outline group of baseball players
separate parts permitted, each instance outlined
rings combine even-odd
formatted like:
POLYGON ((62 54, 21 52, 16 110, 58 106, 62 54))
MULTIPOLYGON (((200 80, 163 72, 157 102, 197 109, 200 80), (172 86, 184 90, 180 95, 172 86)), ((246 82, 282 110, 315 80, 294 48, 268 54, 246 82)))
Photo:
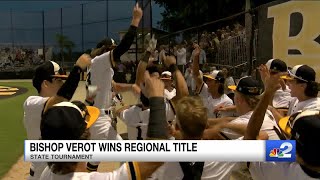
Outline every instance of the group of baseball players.
POLYGON ((128 50, 133 42, 143 13, 137 3, 133 9, 133 17, 128 30, 118 46, 112 39, 107 38, 98 43, 90 55, 84 54, 79 57, 69 75, 63 75, 59 65, 52 61, 46 61, 35 70, 33 85, 38 90, 38 96, 29 96, 24 104, 24 123, 28 140, 122 140, 116 129, 116 116, 120 117, 126 124, 128 128, 128 139, 132 140, 161 139, 173 140, 177 139, 182 140, 269 140, 289 139, 296 140, 297 146, 297 161, 292 163, 258 162, 216 162, 212 161, 200 162, 126 162, 113 172, 97 172, 100 162, 53 162, 43 163, 35 162, 31 163, 29 179, 55 180, 72 179, 153 179, 165 180, 176 179, 192 180, 209 179, 229 180, 231 176, 235 179, 251 178, 256 179, 320 179, 320 147, 316 143, 316 139, 320 138, 320 101, 318 97, 318 85, 315 71, 307 65, 298 65, 289 70, 285 62, 278 59, 272 59, 258 68, 264 87, 255 79, 249 76, 242 77, 236 85, 227 87, 234 92, 234 99, 230 99, 225 93, 225 78, 220 70, 215 70, 209 73, 201 73, 199 66, 200 47, 194 43, 192 74, 196 84, 196 94, 190 96, 185 78, 177 67, 175 57, 163 54, 161 58, 166 69, 162 72, 148 60, 157 47, 157 40, 152 37, 137 68, 136 80, 134 84, 121 84, 113 81, 114 68, 120 60, 120 56, 128 50), (129 89, 139 96, 139 104, 114 110, 113 104, 114 92, 128 91, 129 89), (81 74, 87 70, 86 91, 86 98, 82 101, 74 101, 70 102, 78 86, 81 74), (238 174, 244 174, 241 178, 238 174))

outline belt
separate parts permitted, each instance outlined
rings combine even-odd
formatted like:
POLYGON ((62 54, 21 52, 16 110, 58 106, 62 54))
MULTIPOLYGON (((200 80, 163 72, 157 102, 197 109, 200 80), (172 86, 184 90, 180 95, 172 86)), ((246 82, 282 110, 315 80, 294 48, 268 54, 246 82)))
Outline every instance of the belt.
POLYGON ((117 131, 117 117, 115 116, 113 111, 109 109, 104 111, 106 112, 105 113, 110 116, 111 120, 112 120, 111 123, 112 127, 117 131))
POLYGON ((112 115, 113 114, 112 110, 105 110, 105 113, 108 115, 112 115))
POLYGON ((33 169, 32 171, 31 167, 29 172, 30 176, 34 176, 34 172, 35 173, 33 169))

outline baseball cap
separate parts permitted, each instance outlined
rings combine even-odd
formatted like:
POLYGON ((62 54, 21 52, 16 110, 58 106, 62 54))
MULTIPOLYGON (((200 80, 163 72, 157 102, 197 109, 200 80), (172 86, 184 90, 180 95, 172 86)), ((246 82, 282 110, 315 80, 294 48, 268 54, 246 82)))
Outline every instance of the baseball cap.
POLYGON ((165 72, 162 72, 161 77, 160 79, 165 80, 172 80, 172 76, 171 72, 167 71, 163 71, 165 72))
POLYGON ((42 82, 45 80, 52 80, 52 78, 58 78, 65 79, 68 77, 63 71, 57 63, 52 61, 47 61, 45 62, 36 68, 35 73, 33 79, 33 86, 36 87, 40 87, 42 82))
POLYGON ((310 82, 315 81, 316 77, 316 71, 315 73, 314 69, 307 65, 297 65, 293 67, 292 70, 289 70, 289 75, 285 76, 281 76, 281 78, 289 80, 298 79, 305 82, 310 82))
POLYGON ((260 95, 262 93, 262 89, 258 81, 254 79, 250 76, 247 76, 240 79, 237 86, 228 86, 229 89, 234 90, 246 95, 260 95))
POLYGON ((269 59, 271 60, 267 61, 266 65, 269 70, 273 72, 287 72, 288 70, 287 66, 285 62, 279 59, 269 59))
POLYGON ((299 155, 305 162, 311 165, 320 166, 320 156, 319 152, 320 150, 320 146, 317 145, 316 140, 320 139, 320 110, 304 110, 306 111, 301 111, 294 114, 290 116, 280 119, 279 126, 284 133, 293 140, 296 140, 296 148, 299 155))
POLYGON ((99 116, 100 112, 98 108, 91 106, 86 106, 82 103, 77 102, 71 103, 73 102, 62 102, 54 105, 49 110, 42 115, 41 126, 41 136, 43 140, 78 140, 85 131, 86 129, 91 127, 94 122, 96 121, 99 116))
POLYGON ((108 37, 104 39, 97 44, 96 48, 101 48, 104 44, 107 48, 108 47, 116 46, 116 45, 115 41, 111 38, 108 37))
POLYGON ((214 80, 221 81, 219 82, 224 82, 224 76, 222 72, 218 70, 214 70, 209 74, 204 74, 203 77, 214 80))

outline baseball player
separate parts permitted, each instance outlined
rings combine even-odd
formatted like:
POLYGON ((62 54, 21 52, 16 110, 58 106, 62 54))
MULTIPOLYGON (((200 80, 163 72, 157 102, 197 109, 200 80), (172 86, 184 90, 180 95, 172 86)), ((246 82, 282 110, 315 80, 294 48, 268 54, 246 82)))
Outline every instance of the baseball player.
MULTIPOLYGON (((70 73, 69 77, 61 74, 61 70, 59 65, 52 61, 47 61, 35 69, 35 74, 32 81, 34 86, 38 92, 38 96, 31 96, 26 99, 23 105, 24 111, 24 126, 26 130, 27 134, 27 138, 30 140, 39 140, 41 136, 40 131, 40 126, 41 116, 44 106, 53 102, 47 100, 51 97, 59 96, 57 97, 68 100, 71 99, 78 85, 80 78, 80 73, 87 68, 90 64, 91 59, 89 55, 82 55, 77 61, 74 67, 70 73), (65 83, 62 82, 67 79, 65 83)), ((45 167, 45 163, 31 163, 30 174, 28 179, 39 179, 42 172, 45 167)))
MULTIPOLYGON (((288 133, 288 139, 295 140, 296 144, 296 154, 297 158, 296 162, 285 162, 281 163, 269 162, 251 162, 249 168, 253 179, 266 179, 270 180, 277 179, 320 179, 319 166, 319 154, 318 156, 319 147, 314 140, 318 139, 320 126, 319 121, 319 110, 311 109, 307 109, 301 112, 298 112, 290 116, 280 120, 281 128, 284 132, 288 133)), ((280 82, 280 73, 275 75, 268 75, 265 84, 265 91, 249 121, 247 131, 245 134, 245 140, 255 140, 258 132, 263 123, 263 117, 268 107, 269 102, 273 99, 275 92, 281 87, 280 82)), ((301 78, 305 80, 303 75, 301 78)))
MULTIPOLYGON (((289 107, 287 115, 291 115, 301 110, 312 109, 320 109, 320 99, 316 96, 318 96, 318 83, 314 80, 316 80, 316 73, 313 68, 307 65, 296 65, 289 71, 289 75, 282 76, 283 79, 287 80, 287 82, 290 92, 292 98, 289 104, 289 107)), ((278 122, 283 116, 275 108, 269 107, 278 122)), ((262 71, 268 67, 262 66, 262 71)))
MULTIPOLYGON (((167 162, 156 171, 152 175, 152 179, 198 179, 196 180, 205 179, 229 180, 231 175, 231 171, 237 170, 242 166, 238 163, 232 162, 209 162, 167 162)), ((201 140, 203 133, 207 126, 207 108, 203 104, 200 98, 190 96, 181 98, 178 102, 179 105, 176 108, 176 116, 177 116, 175 128, 181 132, 182 138, 184 140, 201 140)))
MULTIPOLYGON (((102 140, 107 139, 109 140, 122 139, 120 135, 119 135, 111 124, 115 124, 110 117, 112 110, 111 101, 112 103, 112 83, 114 72, 113 68, 115 67, 116 63, 120 61, 120 56, 126 52, 130 47, 135 37, 137 28, 141 19, 143 14, 142 10, 137 3, 133 9, 133 16, 130 27, 128 31, 123 38, 117 47, 113 39, 107 38, 98 43, 95 49, 92 51, 91 56, 93 57, 86 81, 88 93, 87 92, 86 103, 89 105, 97 107, 100 111, 101 114, 93 126, 90 127, 91 139, 98 140, 102 140), (96 86, 97 92, 92 94, 89 89, 96 86)), ((90 162, 87 167, 89 171, 96 171, 98 167, 99 163, 97 162, 90 162)), ((131 87, 134 88, 134 85, 131 87)))
POLYGON ((202 98, 205 105, 209 110, 208 113, 208 118, 216 118, 221 117, 232 116, 233 114, 223 112, 221 113, 215 113, 214 110, 222 105, 225 107, 231 106, 233 105, 233 101, 225 94, 224 93, 224 77, 221 71, 214 70, 211 74, 203 75, 203 80, 200 76, 199 71, 199 60, 200 50, 198 45, 194 44, 195 49, 193 53, 194 54, 193 69, 193 77, 195 77, 196 86, 197 90, 197 94, 202 98))
MULTIPOLYGON (((45 140, 71 140, 90 139, 90 134, 88 129, 97 122, 97 118, 101 115, 101 110, 94 107, 88 107, 80 102, 58 102, 60 103, 47 105, 42 119, 41 126, 41 137, 45 140), (69 131, 68 129, 73 129, 73 131, 69 131)), ((112 180, 125 179, 145 179, 151 175, 157 168, 164 163, 158 162, 129 162, 123 165, 118 169, 112 172, 97 173, 99 172, 86 173, 86 163, 82 162, 49 162, 47 167, 43 172, 40 179, 45 180, 49 179, 53 180, 68 179, 74 180, 79 179, 87 180, 94 179, 108 179, 112 180)), ((165 111, 163 98, 164 86, 161 80, 152 77, 148 74, 146 74, 145 81, 145 89, 149 92, 148 96, 150 103, 150 116, 147 135, 148 135, 148 139, 162 139, 167 137, 166 121, 164 117, 165 115, 165 111)))

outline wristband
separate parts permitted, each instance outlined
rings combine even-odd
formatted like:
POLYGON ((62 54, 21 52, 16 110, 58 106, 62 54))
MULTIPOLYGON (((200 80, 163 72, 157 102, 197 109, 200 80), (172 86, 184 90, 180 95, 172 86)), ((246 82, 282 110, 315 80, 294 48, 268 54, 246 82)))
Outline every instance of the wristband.
POLYGON ((146 51, 143 57, 142 61, 148 63, 149 62, 149 58, 151 54, 149 51, 146 51))
POLYGON ((78 66, 74 66, 68 77, 68 78, 64 84, 62 86, 57 93, 57 95, 65 98, 70 101, 77 87, 80 80, 80 76, 82 72, 82 69, 78 66))
POLYGON ((90 101, 86 99, 85 102, 87 105, 92 106, 94 105, 94 102, 95 101, 91 102, 90 101))
POLYGON ((176 64, 171 64, 168 68, 168 70, 172 73, 173 73, 178 70, 178 68, 176 64))
POLYGON ((150 113, 148 126, 147 135, 150 138, 163 139, 167 139, 168 135, 167 128, 167 124, 165 112, 165 105, 163 97, 151 97, 150 100, 150 113))

